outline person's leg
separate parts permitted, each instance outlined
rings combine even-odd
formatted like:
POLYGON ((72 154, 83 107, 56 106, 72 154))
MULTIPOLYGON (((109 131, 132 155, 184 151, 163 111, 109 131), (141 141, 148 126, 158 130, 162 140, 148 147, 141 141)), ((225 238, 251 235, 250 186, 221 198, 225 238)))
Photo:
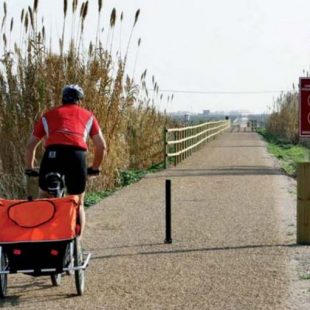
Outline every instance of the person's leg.
POLYGON ((65 180, 67 191, 69 195, 79 195, 79 202, 80 206, 79 210, 80 232, 80 238, 82 238, 84 232, 86 220, 84 205, 84 200, 86 184, 87 173, 86 162, 86 152, 81 150, 71 150, 68 154, 67 160, 68 162, 66 166, 65 180))
POLYGON ((46 150, 42 158, 40 166, 39 175, 39 189, 38 198, 48 198, 50 197, 47 191, 46 176, 46 174, 50 172, 49 168, 52 166, 52 163, 48 155, 48 150, 46 150))

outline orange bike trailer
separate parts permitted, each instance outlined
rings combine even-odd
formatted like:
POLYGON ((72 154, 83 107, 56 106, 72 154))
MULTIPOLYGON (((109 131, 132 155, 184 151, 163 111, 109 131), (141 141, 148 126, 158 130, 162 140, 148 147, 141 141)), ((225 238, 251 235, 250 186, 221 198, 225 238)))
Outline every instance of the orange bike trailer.
POLYGON ((30 201, 26 200, 14 200, 0 199, 0 244, 27 242, 43 242, 69 240, 73 239, 77 234, 77 220, 79 204, 79 200, 78 196, 67 196, 63 198, 57 198, 39 199, 30 201))
POLYGON ((63 268, 70 263, 69 250, 69 243, 76 237, 79 227, 77 224, 78 204, 79 200, 78 196, 69 196, 62 198, 40 199, 31 201, 25 200, 12 200, 0 199, 0 245, 8 257, 10 273, 15 273, 21 270, 32 270, 31 275, 35 276, 46 275, 42 270, 48 268, 54 269, 59 273, 63 272, 63 268))
POLYGON ((59 285, 62 274, 65 272, 69 274, 74 273, 76 286, 78 295, 82 295, 84 291, 84 271, 89 263, 91 253, 83 252, 80 243, 79 232, 80 234, 80 226, 78 222, 79 206, 79 196, 67 196, 63 198, 55 198, 31 200, 14 200, 0 199, 0 298, 4 298, 7 293, 7 280, 8 274, 21 273, 36 277, 39 276, 50 276, 52 281, 53 286, 59 285))

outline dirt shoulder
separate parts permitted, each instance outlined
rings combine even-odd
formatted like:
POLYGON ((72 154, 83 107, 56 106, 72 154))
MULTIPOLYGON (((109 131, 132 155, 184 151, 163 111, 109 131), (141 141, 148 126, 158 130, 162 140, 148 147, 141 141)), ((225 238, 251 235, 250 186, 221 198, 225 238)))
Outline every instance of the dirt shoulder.
POLYGON ((60 288, 51 288, 48 278, 32 278, 21 275, 9 275, 9 298, 0 304, 2 308, 53 309, 57 308, 94 309, 280 309, 310 309, 310 280, 301 280, 309 275, 307 265, 309 261, 308 247, 296 246, 296 183, 282 174, 275 161, 266 151, 265 144, 256 133, 234 133, 226 133, 218 139, 211 142, 177 167, 149 175, 139 182, 117 192, 87 212, 88 223, 83 246, 94 255, 87 271, 87 289, 84 297, 75 297, 74 279, 66 276, 60 288), (171 245, 164 244, 164 191, 166 178, 172 179, 173 241, 171 245))

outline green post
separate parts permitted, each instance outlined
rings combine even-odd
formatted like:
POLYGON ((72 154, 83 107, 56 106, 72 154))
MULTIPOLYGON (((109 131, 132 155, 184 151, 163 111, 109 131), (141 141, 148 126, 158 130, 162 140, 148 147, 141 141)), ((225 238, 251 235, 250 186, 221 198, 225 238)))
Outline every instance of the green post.
POLYGON ((304 163, 298 163, 297 168, 297 244, 301 244, 308 245, 310 244, 310 189, 308 180, 310 176, 310 165, 309 161, 304 163))

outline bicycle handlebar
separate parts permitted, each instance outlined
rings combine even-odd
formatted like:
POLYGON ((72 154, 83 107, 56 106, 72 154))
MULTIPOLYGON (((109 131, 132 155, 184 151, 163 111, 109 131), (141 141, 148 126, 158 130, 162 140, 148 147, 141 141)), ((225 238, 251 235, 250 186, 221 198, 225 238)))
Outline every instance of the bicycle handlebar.
POLYGON ((87 175, 90 176, 98 176, 100 174, 100 170, 99 169, 95 169, 91 167, 90 166, 87 170, 87 175))

